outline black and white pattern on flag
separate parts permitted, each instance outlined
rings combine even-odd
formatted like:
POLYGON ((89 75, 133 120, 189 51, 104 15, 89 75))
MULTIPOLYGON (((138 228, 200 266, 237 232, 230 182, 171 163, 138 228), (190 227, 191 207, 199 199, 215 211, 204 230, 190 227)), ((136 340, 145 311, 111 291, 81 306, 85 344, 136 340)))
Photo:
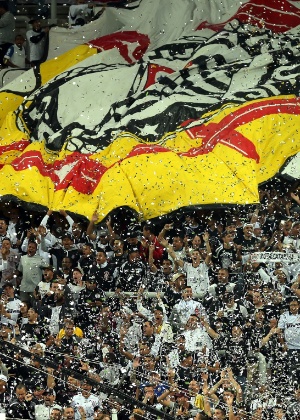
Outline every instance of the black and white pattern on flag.
POLYGON ((217 110, 229 103, 241 104, 251 100, 281 95, 299 94, 300 54, 300 34, 294 30, 284 34, 275 34, 268 30, 241 25, 235 20, 218 33, 205 29, 197 33, 195 37, 186 37, 182 40, 150 52, 138 63, 131 66, 120 64, 109 66, 101 63, 101 54, 92 57, 84 62, 85 67, 79 66, 61 74, 44 86, 34 95, 27 100, 33 103, 27 108, 25 103, 20 110, 22 115, 19 128, 25 120, 34 140, 46 139, 48 149, 59 150, 63 147, 71 151, 77 150, 83 153, 91 153, 104 149, 124 130, 149 142, 158 141, 167 133, 178 130, 181 123, 190 119, 201 119, 207 112, 217 110), (149 68, 153 70, 150 78, 149 68))

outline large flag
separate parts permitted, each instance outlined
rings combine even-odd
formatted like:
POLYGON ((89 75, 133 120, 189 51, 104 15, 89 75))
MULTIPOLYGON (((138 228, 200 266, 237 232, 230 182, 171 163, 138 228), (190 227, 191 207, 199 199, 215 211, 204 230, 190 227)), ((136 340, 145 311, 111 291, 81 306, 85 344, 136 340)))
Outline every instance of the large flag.
MULTIPOLYGON (((97 209, 100 221, 115 208, 127 206, 137 213, 141 219, 149 219, 183 208, 218 205, 258 203, 258 186, 281 172, 292 179, 299 177, 300 134, 299 79, 300 11, 296 2, 279 0, 233 1, 224 2, 200 0, 142 0, 135 9, 112 9, 107 16, 114 19, 119 30, 77 46, 44 63, 39 70, 27 72, 0 92, 0 117, 1 121, 0 164, 2 179, 0 193, 3 198, 13 196, 23 201, 56 210, 64 209, 88 217, 97 209)), ((56 33, 58 45, 62 32, 56 33)))

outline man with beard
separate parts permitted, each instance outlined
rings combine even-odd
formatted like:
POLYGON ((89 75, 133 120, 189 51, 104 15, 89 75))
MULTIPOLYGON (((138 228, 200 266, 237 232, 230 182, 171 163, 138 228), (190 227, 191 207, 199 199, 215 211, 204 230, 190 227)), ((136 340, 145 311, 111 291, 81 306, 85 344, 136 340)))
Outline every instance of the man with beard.
POLYGON ((37 243, 33 241, 28 241, 27 255, 22 255, 18 268, 18 274, 22 275, 22 278, 20 286, 20 291, 19 296, 22 301, 28 301, 32 303, 34 300, 33 294, 36 287, 42 279, 42 267, 48 266, 46 262, 41 256, 37 254, 37 243))

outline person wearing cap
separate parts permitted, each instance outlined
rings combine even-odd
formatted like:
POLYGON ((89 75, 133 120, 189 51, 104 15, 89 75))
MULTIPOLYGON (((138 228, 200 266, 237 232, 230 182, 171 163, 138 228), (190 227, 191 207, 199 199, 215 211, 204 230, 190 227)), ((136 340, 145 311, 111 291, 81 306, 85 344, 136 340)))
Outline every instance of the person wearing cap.
POLYGON ((9 10, 8 6, 8 2, 4 1, 0 1, 0 58, 0 66, 3 66, 4 64, 3 60, 8 48, 14 44, 15 34, 15 19, 13 15, 9 10))
POLYGON ((35 410, 34 414, 35 416, 35 420, 47 420, 49 419, 53 409, 58 409, 61 413, 62 409, 59 405, 57 405, 55 401, 56 399, 56 394, 53 388, 46 388, 43 393, 43 397, 44 403, 35 405, 35 410))
POLYGON ((88 239, 94 243, 96 248, 99 249, 99 248, 104 249, 108 257, 108 258, 112 258, 114 254, 113 249, 114 244, 114 240, 118 238, 113 229, 111 218, 110 215, 106 220, 106 229, 102 225, 97 230, 95 224, 99 218, 98 212, 94 212, 91 218, 86 231, 86 235, 88 239))
POLYGON ((80 383, 80 390, 73 397, 70 405, 74 408, 75 412, 75 420, 80 420, 84 419, 89 420, 94 420, 94 408, 102 406, 101 399, 96 394, 92 394, 92 385, 86 380, 82 380, 80 383))
POLYGON ((29 60, 32 67, 34 67, 40 64, 46 60, 47 54, 49 27, 47 26, 42 29, 41 22, 41 18, 37 16, 33 18, 28 23, 32 25, 32 28, 26 32, 26 38, 29 45, 29 60))
POLYGON ((55 277, 54 267, 50 265, 49 265, 42 268, 43 270, 43 276, 42 280, 38 284, 34 292, 34 296, 36 300, 42 300, 44 297, 49 292, 51 281, 56 278, 55 277))
POLYGON ((140 249, 141 245, 141 241, 139 240, 141 233, 141 232, 134 227, 130 227, 125 235, 125 239, 128 244, 128 248, 135 247, 139 249, 140 249))
POLYGON ((74 244, 74 237, 68 232, 66 232, 62 235, 61 244, 60 246, 49 248, 45 240, 46 230, 45 233, 41 235, 41 247, 42 251, 47 252, 51 255, 52 260, 52 264, 56 270, 62 267, 62 261, 64 257, 71 257, 73 267, 75 267, 80 257, 80 253, 78 248, 74 244))

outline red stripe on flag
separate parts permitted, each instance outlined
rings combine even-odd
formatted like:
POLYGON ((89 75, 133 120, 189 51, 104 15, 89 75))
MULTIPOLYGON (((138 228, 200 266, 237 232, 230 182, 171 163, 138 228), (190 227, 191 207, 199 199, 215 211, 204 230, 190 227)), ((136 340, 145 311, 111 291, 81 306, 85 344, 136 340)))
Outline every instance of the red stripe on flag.
POLYGON ((41 153, 37 151, 28 151, 23 154, 12 162, 11 166, 17 171, 25 170, 31 167, 36 167, 43 176, 48 177, 53 181, 56 190, 65 189, 71 185, 79 192, 86 194, 90 194, 94 191, 102 176, 108 169, 99 162, 89 159, 89 155, 84 155, 76 152, 68 156, 64 159, 55 161, 54 163, 48 164, 44 162, 41 153))
POLYGON ((140 33, 136 31, 123 31, 121 32, 116 32, 112 34, 104 36, 98 38, 88 42, 88 46, 89 45, 100 50, 100 51, 114 49, 112 48, 117 48, 122 56, 128 63, 132 64, 134 61, 132 57, 137 61, 142 58, 144 54, 147 50, 150 44, 150 40, 148 36, 140 33), (135 45, 133 44, 137 44, 133 51, 130 53, 129 51, 130 45, 135 45))
POLYGON ((211 24, 206 21, 201 23, 197 28, 197 30, 208 28, 214 31, 218 32, 223 29, 226 24, 234 19, 238 19, 241 23, 245 23, 269 29, 277 33, 285 32, 300 25, 300 12, 299 8, 293 5, 288 0, 253 0, 241 6, 235 15, 225 22, 220 24, 211 24))
POLYGON ((0 155, 5 154, 3 153, 9 152, 15 150, 21 151, 31 144, 30 141, 21 139, 23 140, 20 141, 11 143, 11 144, 0 146, 0 155))

